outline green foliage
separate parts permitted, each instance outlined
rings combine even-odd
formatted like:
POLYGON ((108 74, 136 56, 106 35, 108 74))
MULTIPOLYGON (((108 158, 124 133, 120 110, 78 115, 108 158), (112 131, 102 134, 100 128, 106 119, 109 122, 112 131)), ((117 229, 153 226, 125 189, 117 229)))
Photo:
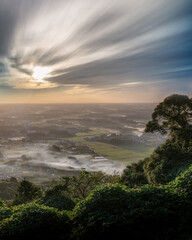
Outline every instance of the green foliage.
POLYGON ((8 207, 0 207, 0 221, 2 221, 4 219, 9 218, 12 214, 12 209, 8 207))
POLYGON ((46 190, 43 195, 38 201, 39 203, 44 205, 47 206, 56 208, 60 210, 71 210, 74 208, 75 204, 68 196, 66 196, 65 190, 66 190, 64 185, 60 184, 55 184, 55 185, 46 190))
POLYGON ((179 95, 175 94, 165 98, 163 102, 159 103, 154 110, 152 116, 152 120, 147 123, 145 131, 150 132, 158 131, 164 134, 168 132, 170 133, 170 137, 165 143, 158 147, 154 150, 150 157, 126 167, 122 175, 121 180, 122 183, 130 187, 135 187, 143 185, 147 183, 154 184, 165 184, 172 180, 176 177, 189 166, 192 162, 192 124, 191 126, 192 118, 192 100, 187 96, 179 95))
MULTIPOLYGON (((9 208, 4 205, 0 208, 0 239, 5 240, 23 240, 28 238, 43 239, 76 239, 80 240, 99 239, 123 239, 127 235, 130 239, 169 240, 189 240, 192 236, 191 230, 192 206, 191 198, 192 194, 192 165, 187 170, 180 174, 175 180, 164 186, 156 187, 148 185, 139 188, 131 189, 125 186, 118 184, 110 184, 104 185, 105 180, 101 181, 101 186, 96 188, 91 185, 94 190, 89 190, 86 197, 76 205, 72 212, 59 211, 59 209, 72 209, 74 206, 69 197, 69 190, 73 189, 76 190, 75 185, 70 185, 73 181, 65 182, 74 178, 67 178, 62 180, 45 191, 42 197, 34 203, 23 204, 15 206, 9 208), (55 205, 58 209, 51 207, 47 206, 55 205), (42 203, 43 205, 37 203, 42 203)), ((145 162, 141 161, 136 165, 132 165, 132 172, 142 172, 145 162)), ((81 179, 86 179, 84 183, 89 183, 87 179, 88 172, 82 172, 81 179)), ((75 180, 80 179, 76 176, 75 180)))
POLYGON ((18 188, 19 183, 16 178, 12 177, 12 178, 4 180, 0 180, 0 198, 2 198, 4 200, 10 200, 14 199, 14 197, 16 192, 17 186, 18 188))
POLYGON ((121 183, 122 183, 129 187, 137 187, 148 183, 153 184, 165 184, 174 179, 190 165, 192 164, 192 151, 181 147, 177 144, 169 140, 166 141, 166 142, 155 149, 151 155, 151 156, 131 165, 127 166, 123 173, 121 177, 121 183))
POLYGON ((143 166, 144 162, 145 161, 141 160, 137 163, 133 163, 125 168, 121 177, 121 179, 120 183, 121 183, 131 188, 133 188, 141 186, 148 183, 147 177, 145 173, 144 172, 143 166))
POLYGON ((188 211, 192 206, 191 202, 184 199, 175 193, 167 191, 164 189, 151 187, 138 189, 129 189, 118 184, 113 186, 111 185, 105 186, 93 191, 86 200, 84 200, 77 204, 74 210, 72 219, 74 224, 73 232, 76 239, 109 239, 113 237, 112 239, 124 239, 125 236, 131 239, 152 239, 160 240, 167 239, 189 239, 191 235, 190 225, 192 213, 188 211))
POLYGON ((4 207, 5 205, 4 201, 2 201, 1 197, 0 200, 0 207, 4 207))
POLYGON ((120 177, 116 175, 107 175, 101 172, 93 173, 88 172, 84 170, 78 175, 80 176, 64 177, 61 179, 60 183, 63 187, 63 189, 68 196, 76 203, 86 198, 92 190, 99 186, 110 183, 115 183, 119 182, 120 177))
POLYGON ((147 132, 151 132, 158 131, 163 134, 166 134, 169 130, 170 134, 170 138, 175 142, 181 146, 185 148, 187 148, 191 146, 192 136, 192 127, 191 123, 192 119, 192 98, 191 100, 188 96, 175 94, 164 99, 164 101, 158 104, 154 110, 154 111, 152 115, 152 120, 147 123, 145 131, 147 132))
POLYGON ((0 235, 1 239, 26 239, 29 237, 37 239, 48 239, 56 237, 57 238, 61 233, 65 236, 69 235, 70 230, 69 215, 65 212, 60 213, 57 209, 48 207, 41 205, 31 203, 29 204, 22 205, 13 208, 11 217, 5 219, 1 222, 0 227, 0 235))
POLYGON ((163 184, 167 183, 172 180, 176 177, 187 167, 191 164, 192 164, 192 152, 182 148, 179 145, 172 142, 168 140, 165 144, 163 144, 155 149, 151 156, 150 157, 145 159, 144 161, 143 168, 149 182, 149 183, 156 184, 163 184))
POLYGON ((55 184, 45 191, 42 196, 37 202, 46 206, 58 208, 60 210, 72 210, 77 202, 86 198, 92 190, 101 185, 103 185, 107 183, 114 183, 118 181, 119 181, 119 176, 112 176, 104 174, 100 172, 94 173, 90 173, 84 170, 79 174, 81 175, 78 176, 66 177, 61 178, 60 181, 55 184))
POLYGON ((175 142, 181 146, 181 147, 185 149, 192 150, 192 125, 189 125, 185 126, 185 128, 182 128, 178 130, 180 131, 176 130, 172 133, 171 140, 175 142))
POLYGON ((14 202, 13 200, 13 205, 15 205, 30 202, 37 198, 41 196, 42 193, 40 188, 36 186, 32 183, 25 179, 21 181, 18 187, 16 192, 14 202))
POLYGON ((169 190, 174 191, 180 192, 182 195, 190 199, 191 201, 192 197, 192 165, 182 173, 175 179, 172 181, 166 186, 169 190))

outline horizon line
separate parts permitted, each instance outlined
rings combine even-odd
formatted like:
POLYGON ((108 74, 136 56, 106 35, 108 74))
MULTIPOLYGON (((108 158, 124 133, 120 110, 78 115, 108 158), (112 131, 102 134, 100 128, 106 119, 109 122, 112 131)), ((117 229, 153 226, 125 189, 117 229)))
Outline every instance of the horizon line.
POLYGON ((156 104, 159 102, 89 102, 91 103, 87 102, 68 102, 52 103, 47 102, 49 103, 42 102, 44 103, 39 102, 35 103, 19 103, 21 102, 17 103, 13 102, 1 103, 0 101, 0 105, 4 105, 9 104, 14 105, 27 104, 25 105, 30 104, 28 105, 37 104, 37 105, 44 104, 54 104, 52 105, 56 104, 54 105, 59 104, 156 104))

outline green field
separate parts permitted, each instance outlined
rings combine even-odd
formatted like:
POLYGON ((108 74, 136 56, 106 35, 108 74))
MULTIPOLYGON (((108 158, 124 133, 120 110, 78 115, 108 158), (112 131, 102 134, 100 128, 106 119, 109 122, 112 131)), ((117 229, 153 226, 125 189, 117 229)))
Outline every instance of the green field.
POLYGON ((109 159, 125 163, 125 164, 129 164, 133 162, 136 162, 150 155, 153 150, 150 146, 146 146, 141 144, 134 144, 118 146, 106 143, 96 142, 87 141, 86 138, 91 137, 98 136, 102 134, 114 133, 115 131, 110 129, 92 128, 91 128, 89 132, 84 133, 78 133, 77 132, 76 137, 68 138, 68 139, 80 144, 84 144, 90 146, 97 153, 109 159))

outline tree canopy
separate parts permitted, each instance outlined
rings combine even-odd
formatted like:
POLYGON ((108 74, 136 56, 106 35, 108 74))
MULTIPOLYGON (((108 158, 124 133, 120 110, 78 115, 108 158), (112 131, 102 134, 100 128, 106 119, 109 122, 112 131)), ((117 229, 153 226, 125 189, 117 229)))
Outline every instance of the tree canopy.
POLYGON ((172 140, 176 142, 181 144, 186 147, 190 144, 192 137, 192 99, 185 95, 181 95, 175 94, 165 98, 162 102, 157 105, 152 114, 152 120, 147 123, 145 130, 145 132, 153 132, 158 131, 162 134, 165 134, 169 132, 170 135, 172 140))

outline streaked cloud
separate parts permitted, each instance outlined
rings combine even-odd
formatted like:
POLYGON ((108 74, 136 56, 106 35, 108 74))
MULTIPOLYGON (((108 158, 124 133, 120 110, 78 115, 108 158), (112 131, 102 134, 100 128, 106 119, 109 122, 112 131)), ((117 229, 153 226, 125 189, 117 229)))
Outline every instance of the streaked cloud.
MULTIPOLYGON (((113 95, 116 100, 121 94, 125 94, 125 100, 130 102, 130 98, 126 98, 126 93, 132 96, 132 100, 142 95, 143 101, 154 101, 156 97, 142 94, 142 90, 149 91, 154 91, 157 97, 175 92, 183 92, 191 95, 192 51, 192 0, 163 0, 159 1, 149 0, 121 0, 117 1, 105 0, 64 0, 0 0, 0 86, 1 92, 9 89, 15 95, 20 88, 20 95, 27 90, 33 90, 33 94, 38 94, 45 89, 49 89, 46 96, 55 96, 64 92, 68 95, 88 96, 92 93, 111 101, 113 95), (42 69, 49 69, 49 73, 38 79, 35 72, 38 67, 42 69)), ((65 97, 61 97, 59 101, 65 101, 65 97)), ((89 97, 85 97, 88 102, 89 97)))

